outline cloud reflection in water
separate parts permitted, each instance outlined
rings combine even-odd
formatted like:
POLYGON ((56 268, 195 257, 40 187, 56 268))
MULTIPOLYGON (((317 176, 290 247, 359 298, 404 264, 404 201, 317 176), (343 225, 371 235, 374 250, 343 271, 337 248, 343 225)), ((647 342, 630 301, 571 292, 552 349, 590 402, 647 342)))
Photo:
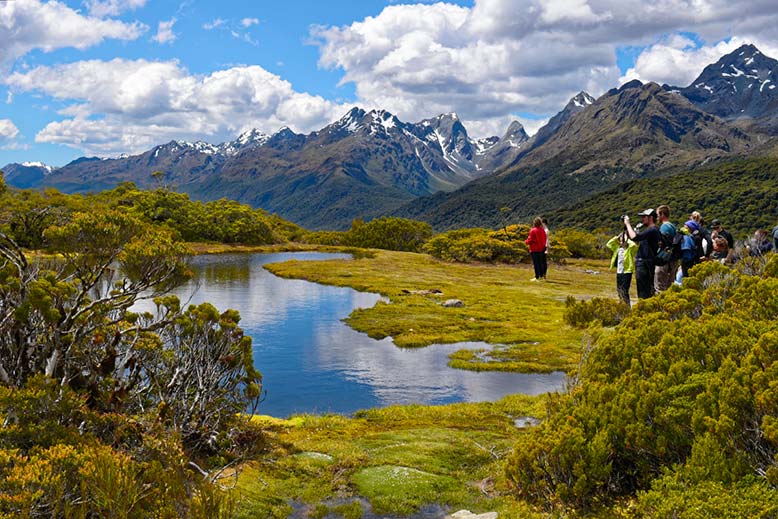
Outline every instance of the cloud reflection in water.
POLYGON ((537 394, 564 388, 565 374, 555 373, 550 375, 463 371, 449 368, 447 354, 462 348, 485 348, 485 343, 466 343, 411 349, 396 348, 390 339, 377 341, 346 326, 341 320, 357 308, 372 307, 380 298, 378 294, 361 293, 349 288, 326 286, 300 280, 281 279, 262 269, 263 264, 291 259, 310 260, 349 256, 316 253, 209 255, 195 257, 192 265, 195 276, 191 282, 175 291, 184 300, 191 296, 191 303, 209 301, 220 310, 235 308, 241 313, 241 326, 254 340, 255 363, 263 374, 267 398, 260 407, 260 413, 284 417, 293 413, 349 413, 362 408, 409 403, 437 404, 454 402, 495 400, 512 393, 537 394))

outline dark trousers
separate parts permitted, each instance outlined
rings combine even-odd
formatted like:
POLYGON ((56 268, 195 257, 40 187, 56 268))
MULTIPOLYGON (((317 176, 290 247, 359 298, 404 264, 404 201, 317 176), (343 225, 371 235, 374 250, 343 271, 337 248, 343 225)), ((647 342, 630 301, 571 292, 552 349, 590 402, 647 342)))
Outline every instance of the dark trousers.
POLYGON ((682 271, 682 275, 685 279, 688 275, 688 271, 696 264, 696 259, 682 259, 681 264, 682 271))
POLYGON ((653 262, 638 258, 636 262, 635 272, 638 298, 643 299, 652 297, 654 294, 654 279, 655 267, 653 262))
POLYGON ((545 252, 530 252, 533 263, 534 271, 536 279, 541 279, 544 275, 543 268, 543 264, 545 260, 545 252))
POLYGON ((616 278, 617 292, 619 299, 623 302, 628 306, 630 305, 630 289, 632 277, 632 273, 623 273, 621 274, 616 274, 616 278))
POLYGON ((542 266, 542 278, 546 278, 548 267, 547 261, 548 257, 547 251, 545 251, 542 256, 542 262, 541 260, 542 266))

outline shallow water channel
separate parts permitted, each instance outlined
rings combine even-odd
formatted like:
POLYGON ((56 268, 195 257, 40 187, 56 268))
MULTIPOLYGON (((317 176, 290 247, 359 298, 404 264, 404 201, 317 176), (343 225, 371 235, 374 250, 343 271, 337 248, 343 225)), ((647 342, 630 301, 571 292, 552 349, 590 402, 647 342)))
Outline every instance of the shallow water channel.
POLYGON ((276 253, 272 254, 229 254, 196 256, 192 263, 194 278, 175 292, 184 302, 199 303, 207 300, 222 311, 232 307, 241 313, 241 326, 253 339, 255 364, 262 373, 266 397, 257 412, 282 417, 297 413, 332 413, 349 414, 359 409, 409 403, 434 404, 496 400, 509 393, 537 394, 561 389, 565 382, 564 374, 524 374, 493 372, 471 372, 449 368, 447 354, 460 349, 489 347, 482 343, 461 343, 453 345, 436 345, 415 349, 399 349, 389 338, 379 341, 351 329, 341 321, 355 309, 370 307, 381 299, 381 295, 359 292, 349 288, 327 286, 301 280, 281 279, 264 270, 263 264, 292 260, 317 260, 350 257, 344 254, 302 253, 276 253))

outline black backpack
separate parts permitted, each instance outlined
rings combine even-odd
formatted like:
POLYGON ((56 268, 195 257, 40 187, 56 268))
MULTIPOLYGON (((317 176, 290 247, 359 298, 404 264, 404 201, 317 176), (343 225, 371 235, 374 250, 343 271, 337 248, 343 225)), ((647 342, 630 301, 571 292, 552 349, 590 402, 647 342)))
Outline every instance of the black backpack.
POLYGON ((682 256, 682 250, 683 234, 677 231, 672 238, 663 233, 660 233, 660 244, 656 255, 655 262, 656 266, 664 266, 674 261, 678 261, 682 256))

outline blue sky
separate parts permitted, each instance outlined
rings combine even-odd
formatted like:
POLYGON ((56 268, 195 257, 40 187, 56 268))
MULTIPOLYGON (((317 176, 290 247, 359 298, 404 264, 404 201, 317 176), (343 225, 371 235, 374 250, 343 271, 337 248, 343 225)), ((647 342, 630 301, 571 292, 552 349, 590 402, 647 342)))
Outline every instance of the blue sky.
POLYGON ((354 1, 131 0, 0 0, 0 145, 0 163, 41 161, 58 167, 82 155, 110 156, 139 152, 172 139, 224 142, 253 127, 270 134, 285 126, 306 134, 336 120, 352 106, 387 109, 408 122, 447 112, 457 112, 473 136, 500 135, 512 120, 519 119, 531 134, 581 89, 596 96, 624 81, 635 78, 686 86, 711 62, 743 43, 754 43, 766 54, 778 57, 778 17, 770 1, 670 0, 652 4, 631 0, 476 0, 441 3, 404 3, 374 0, 354 1))

